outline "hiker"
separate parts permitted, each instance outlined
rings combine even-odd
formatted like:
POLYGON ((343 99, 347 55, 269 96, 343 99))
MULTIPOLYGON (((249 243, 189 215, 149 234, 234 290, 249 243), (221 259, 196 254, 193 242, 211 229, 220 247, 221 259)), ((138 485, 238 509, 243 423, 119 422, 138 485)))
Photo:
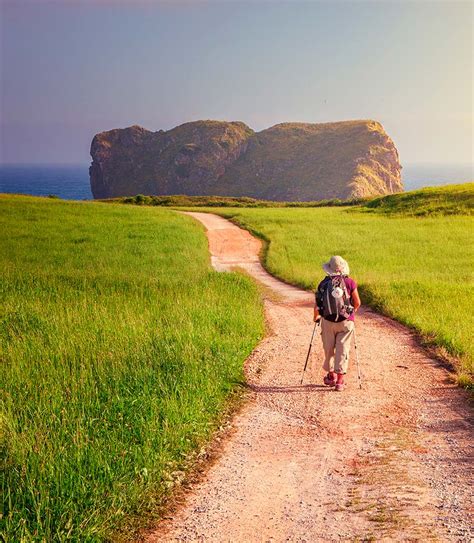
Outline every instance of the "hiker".
POLYGON ((344 376, 347 372, 349 360, 350 345, 354 331, 354 316, 361 304, 356 282, 349 275, 349 265, 341 256, 332 256, 329 261, 322 266, 327 275, 319 284, 315 294, 316 301, 314 309, 314 322, 321 321, 321 333, 325 359, 323 366, 327 374, 324 378, 324 384, 328 386, 334 386, 336 391, 342 391, 344 387, 344 376))

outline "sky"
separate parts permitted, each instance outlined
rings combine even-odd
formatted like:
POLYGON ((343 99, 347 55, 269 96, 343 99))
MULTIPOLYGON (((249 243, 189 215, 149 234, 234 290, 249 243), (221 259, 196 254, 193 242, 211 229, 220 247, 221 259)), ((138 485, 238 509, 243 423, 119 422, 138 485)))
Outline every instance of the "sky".
POLYGON ((394 141, 403 163, 467 164, 473 161, 473 2, 452 0, 342 1, 221 0, 217 1, 69 0, 1 0, 1 44, 0 163, 55 163, 88 164, 91 139, 96 132, 138 124, 154 131, 198 119, 241 120, 257 131, 281 122, 322 122, 368 118, 380 121, 394 141))

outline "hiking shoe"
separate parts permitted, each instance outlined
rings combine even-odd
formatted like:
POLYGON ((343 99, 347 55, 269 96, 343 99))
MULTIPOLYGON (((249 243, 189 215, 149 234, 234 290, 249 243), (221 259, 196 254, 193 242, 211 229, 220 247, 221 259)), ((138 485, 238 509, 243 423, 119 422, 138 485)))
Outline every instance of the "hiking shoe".
POLYGON ((344 383, 335 383, 335 391, 341 392, 343 391, 345 386, 344 383))
POLYGON ((336 379, 334 376, 332 379, 328 373, 324 378, 323 381, 325 385, 330 386, 335 386, 336 384, 336 379))

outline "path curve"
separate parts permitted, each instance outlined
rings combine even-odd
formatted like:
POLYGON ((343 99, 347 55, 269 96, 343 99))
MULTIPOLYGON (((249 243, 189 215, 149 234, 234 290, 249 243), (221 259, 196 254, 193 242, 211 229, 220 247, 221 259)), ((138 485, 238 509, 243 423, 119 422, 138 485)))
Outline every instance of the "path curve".
POLYGON ((312 329, 312 294, 286 284, 269 275, 259 262, 260 241, 223 218, 212 214, 188 213, 206 227, 212 264, 217 271, 244 270, 266 286, 274 295, 263 295, 269 333, 245 363, 247 381, 252 391, 250 399, 232 421, 233 428, 217 460, 187 495, 183 504, 148 536, 147 542, 228 542, 411 541, 469 541, 473 538, 472 421, 467 394, 455 387, 446 371, 420 348, 410 331, 393 321, 363 308, 357 316, 358 345, 361 358, 363 389, 357 388, 357 376, 352 358, 345 392, 337 393, 320 384, 324 372, 321 368, 322 350, 319 336, 316 340, 304 384, 300 386, 301 373, 312 329))

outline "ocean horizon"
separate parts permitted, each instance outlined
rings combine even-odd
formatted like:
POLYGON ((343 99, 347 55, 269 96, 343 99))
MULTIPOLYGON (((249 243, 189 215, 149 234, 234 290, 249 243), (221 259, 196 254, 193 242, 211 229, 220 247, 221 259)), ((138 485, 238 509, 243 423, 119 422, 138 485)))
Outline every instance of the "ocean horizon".
MULTIPOLYGON (((2 164, 0 168, 0 193, 10 193, 43 196, 53 195, 66 200, 88 200, 93 199, 91 191, 88 170, 90 164, 2 164)), ((470 182, 474 182, 474 164, 441 164, 413 163, 403 165, 402 176, 405 190, 413 190, 425 187, 470 182)))

